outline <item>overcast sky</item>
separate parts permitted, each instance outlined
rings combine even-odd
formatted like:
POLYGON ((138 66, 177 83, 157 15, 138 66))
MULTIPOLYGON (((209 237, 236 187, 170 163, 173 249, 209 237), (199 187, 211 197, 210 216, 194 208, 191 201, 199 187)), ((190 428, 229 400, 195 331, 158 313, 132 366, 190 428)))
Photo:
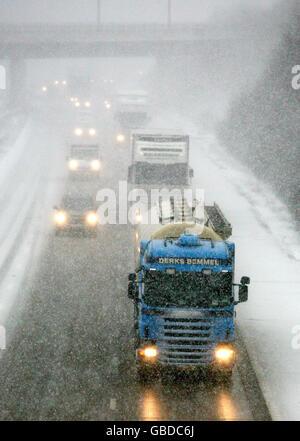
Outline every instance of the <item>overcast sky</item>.
MULTIPOLYGON (((0 0, 0 22, 20 23, 37 22, 83 22, 90 23, 96 21, 97 0, 0 0)), ((172 0, 172 18, 174 22, 204 22, 211 21, 229 16, 240 10, 250 9, 263 10, 271 7, 282 0, 172 0)), ((162 23, 166 22, 168 0, 100 0, 101 6, 101 16, 103 22, 153 22, 162 23)))

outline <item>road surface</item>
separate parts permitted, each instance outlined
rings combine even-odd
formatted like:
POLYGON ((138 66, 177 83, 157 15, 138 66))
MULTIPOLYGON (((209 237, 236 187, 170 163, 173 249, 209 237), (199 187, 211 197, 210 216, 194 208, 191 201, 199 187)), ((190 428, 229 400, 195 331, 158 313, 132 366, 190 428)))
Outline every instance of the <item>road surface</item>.
MULTIPOLYGON (((35 277, 24 285, 25 299, 21 306, 13 309, 6 328, 11 335, 7 349, 0 361, 0 420, 248 420, 269 418, 261 394, 252 388, 253 372, 245 360, 243 371, 235 369, 231 386, 202 380, 196 381, 191 378, 179 379, 176 383, 164 384, 160 381, 150 385, 140 385, 135 378, 132 323, 133 307, 127 296, 127 274, 133 270, 132 239, 132 229, 126 225, 102 225, 97 238, 88 238, 77 235, 54 236, 52 230, 48 236, 35 277), (248 383, 248 392, 244 387, 248 383)), ((119 180, 126 180, 126 170, 129 158, 128 150, 124 147, 116 147, 113 138, 113 128, 105 127, 102 177, 98 183, 82 183, 84 189, 95 195, 97 190, 103 186, 117 189, 119 180)), ((65 178, 65 192, 82 184, 65 178)))

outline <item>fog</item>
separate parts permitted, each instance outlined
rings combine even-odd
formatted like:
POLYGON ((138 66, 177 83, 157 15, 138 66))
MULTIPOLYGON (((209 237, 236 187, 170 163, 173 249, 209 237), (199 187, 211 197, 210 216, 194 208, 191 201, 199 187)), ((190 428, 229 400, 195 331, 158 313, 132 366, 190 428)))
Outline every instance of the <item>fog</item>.
MULTIPOLYGON (((299 355, 290 349, 290 329, 299 319, 299 91, 292 87, 292 66, 299 65, 299 21, 297 0, 0 0, 0 65, 6 67, 7 89, 0 90, 0 329, 7 327, 7 350, 2 359, 0 347, 0 420, 237 420, 237 419, 299 419, 299 355), (120 182, 128 184, 133 160, 131 130, 174 130, 179 137, 181 149, 185 141, 187 159, 183 184, 180 184, 180 172, 169 173, 178 185, 205 189, 205 204, 216 202, 229 222, 226 224, 236 245, 236 282, 244 275, 250 276, 249 303, 238 309, 238 328, 243 330, 237 335, 242 367, 233 371, 233 379, 227 385, 202 376, 200 380, 183 375, 170 382, 167 375, 154 384, 140 384, 136 377, 135 350, 141 340, 135 305, 128 294, 128 275, 136 270, 135 253, 140 251, 138 226, 98 223, 95 206, 83 215, 78 208, 76 222, 87 227, 87 216, 95 215, 95 230, 84 230, 84 234, 58 228, 74 215, 64 212, 60 204, 65 194, 87 195, 98 203, 98 191, 109 189, 116 196, 120 182), (139 98, 133 105, 125 101, 125 112, 119 99, 122 91, 139 98), (85 167, 84 173, 96 173, 86 179, 76 176, 77 167, 85 167), (134 121, 125 119, 127 111, 134 121)), ((223 245, 207 239, 207 248, 213 257, 223 245)), ((165 162, 154 174, 149 166, 149 181, 157 176, 164 180, 165 162)), ((229 274, 229 297, 235 306, 229 274)), ((189 338, 199 331, 194 323, 189 338)), ((146 315, 148 320, 162 313, 146 315)), ((122 205, 117 197, 116 210, 122 205)), ((183 329, 188 319, 177 330, 183 329)))
MULTIPOLYGON (((34 22, 45 23, 95 23, 97 15, 97 0, 66 0, 62 2, 57 0, 26 0, 26 7, 24 0, 0 0, 0 7, 1 13, 0 22, 21 23, 30 23, 34 22)), ((172 20, 176 23, 194 22, 199 23, 213 23, 230 19, 237 14, 246 14, 254 11, 260 12, 268 11, 282 0, 225 0, 212 0, 208 1, 188 0, 172 0, 172 20)), ((106 23, 167 23, 168 0, 100 0, 101 12, 101 22, 106 23)))

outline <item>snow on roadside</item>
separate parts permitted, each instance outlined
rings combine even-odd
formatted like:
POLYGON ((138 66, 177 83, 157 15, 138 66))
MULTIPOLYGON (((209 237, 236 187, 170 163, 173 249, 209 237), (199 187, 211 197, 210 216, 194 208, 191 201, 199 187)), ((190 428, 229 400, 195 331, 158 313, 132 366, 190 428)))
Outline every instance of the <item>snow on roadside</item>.
POLYGON ((27 281, 31 279, 38 264, 39 257, 51 228, 50 213, 62 190, 64 182, 65 164, 64 152, 61 148, 59 135, 35 121, 30 121, 22 131, 15 144, 5 156, 0 160, 0 182, 1 188, 0 213, 0 324, 5 325, 11 310, 19 305, 24 299, 26 292, 25 286, 27 281))
POLYGON ((266 185, 254 176, 243 164, 231 157, 228 151, 220 146, 214 136, 205 132, 179 117, 173 116, 166 121, 165 117, 157 119, 152 125, 158 127, 160 121, 164 121, 164 127, 173 128, 181 128, 191 135, 191 149, 190 162, 195 172, 194 185, 205 190, 206 203, 217 202, 233 226, 232 240, 236 243, 236 282, 243 275, 250 275, 249 302, 237 306, 237 320, 269 409, 274 420, 300 420, 300 264, 299 260, 300 252, 299 234, 293 228, 293 222, 285 207, 266 185))
POLYGON ((205 188, 206 195, 219 203, 233 226, 232 240, 236 243, 236 281, 243 275, 249 275, 251 279, 248 302, 238 306, 238 322, 272 417, 276 420, 300 419, 300 369, 299 362, 300 350, 292 347, 295 327, 300 324, 300 265, 298 259, 300 249, 298 234, 293 230, 292 221, 284 206, 268 188, 236 161, 229 157, 227 152, 215 142, 205 146, 200 140, 193 139, 191 156, 195 169, 197 183, 205 188))

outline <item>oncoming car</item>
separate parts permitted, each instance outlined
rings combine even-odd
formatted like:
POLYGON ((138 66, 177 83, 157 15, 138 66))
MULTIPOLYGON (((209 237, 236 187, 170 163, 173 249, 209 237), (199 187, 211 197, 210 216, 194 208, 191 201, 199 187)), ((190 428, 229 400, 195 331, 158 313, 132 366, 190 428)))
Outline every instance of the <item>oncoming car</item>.
POLYGON ((54 214, 55 234, 58 235, 64 231, 81 231, 87 234, 97 236, 99 221, 94 200, 91 196, 73 194, 64 196, 59 207, 55 206, 54 208, 55 212, 54 214))

